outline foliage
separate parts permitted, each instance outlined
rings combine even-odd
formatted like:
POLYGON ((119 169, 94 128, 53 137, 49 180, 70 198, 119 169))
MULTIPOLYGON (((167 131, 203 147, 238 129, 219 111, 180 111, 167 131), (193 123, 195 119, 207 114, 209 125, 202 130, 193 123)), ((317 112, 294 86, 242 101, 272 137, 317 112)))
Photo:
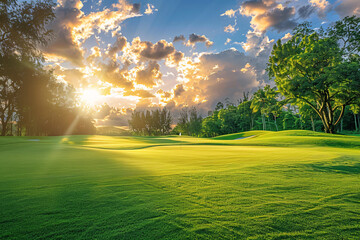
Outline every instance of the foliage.
POLYGON ((202 118, 197 111, 198 110, 194 107, 189 110, 188 108, 183 108, 180 113, 180 117, 179 117, 177 126, 173 129, 172 133, 175 134, 186 134, 190 136, 200 136, 202 127, 202 118))
POLYGON ((313 109, 323 122, 325 132, 334 133, 335 127, 340 121, 343 116, 346 106, 354 104, 360 96, 360 64, 357 53, 351 51, 359 49, 359 42, 353 39, 359 39, 359 28, 360 22, 359 18, 353 17, 339 21, 324 34, 309 30, 307 25, 302 25, 294 31, 294 35, 288 42, 282 43, 280 39, 274 46, 269 61, 268 69, 270 77, 273 77, 281 94, 291 103, 302 105, 306 104, 313 109), (347 31, 339 29, 344 27, 347 31))
POLYGON ((54 1, 40 0, 33 2, 9 0, 0 2, 0 107, 1 135, 51 135, 74 134, 90 134, 95 133, 94 124, 90 114, 77 107, 76 97, 71 86, 57 82, 51 71, 45 70, 42 64, 43 59, 40 47, 46 44, 52 34, 46 29, 46 25, 53 19, 54 15, 53 11, 54 1))
POLYGON ((130 129, 137 135, 147 136, 158 135, 165 135, 170 133, 171 128, 172 118, 170 112, 165 108, 161 109, 163 110, 158 109, 151 111, 147 110, 142 112, 138 111, 134 111, 129 122, 130 129))

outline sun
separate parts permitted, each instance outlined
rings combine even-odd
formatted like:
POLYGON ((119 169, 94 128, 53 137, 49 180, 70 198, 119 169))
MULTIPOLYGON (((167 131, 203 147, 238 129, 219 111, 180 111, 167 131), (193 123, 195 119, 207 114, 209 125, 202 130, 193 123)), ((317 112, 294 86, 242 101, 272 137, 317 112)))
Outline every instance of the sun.
POLYGON ((97 89, 84 89, 80 94, 80 98, 83 104, 91 106, 94 106, 98 101, 101 96, 101 95, 97 89))

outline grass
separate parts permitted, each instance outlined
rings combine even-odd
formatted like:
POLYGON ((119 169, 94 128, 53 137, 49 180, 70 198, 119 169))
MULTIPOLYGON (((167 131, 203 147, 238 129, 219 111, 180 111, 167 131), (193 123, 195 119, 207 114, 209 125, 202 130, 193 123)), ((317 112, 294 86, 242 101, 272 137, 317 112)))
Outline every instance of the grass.
POLYGON ((360 136, 336 136, 306 131, 263 132, 257 131, 208 139, 172 136, 166 137, 127 137, 93 136, 41 137, 38 142, 24 137, 0 137, 0 239, 357 239, 360 228, 360 136), (255 137, 239 140, 230 140, 245 136, 255 137))

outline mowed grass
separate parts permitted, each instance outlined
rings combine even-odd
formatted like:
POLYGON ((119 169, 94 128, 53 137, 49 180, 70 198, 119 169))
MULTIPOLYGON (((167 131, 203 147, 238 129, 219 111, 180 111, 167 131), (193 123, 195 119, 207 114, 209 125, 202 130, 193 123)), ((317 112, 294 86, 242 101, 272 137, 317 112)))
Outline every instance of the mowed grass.
POLYGON ((0 239, 358 239, 360 230, 360 136, 336 136, 306 131, 263 132, 257 131, 211 139, 203 139, 187 137, 117 137, 95 136, 42 137, 35 141, 28 141, 34 138, 8 137, 0 138, 0 239), (246 136, 251 138, 230 140, 246 136))

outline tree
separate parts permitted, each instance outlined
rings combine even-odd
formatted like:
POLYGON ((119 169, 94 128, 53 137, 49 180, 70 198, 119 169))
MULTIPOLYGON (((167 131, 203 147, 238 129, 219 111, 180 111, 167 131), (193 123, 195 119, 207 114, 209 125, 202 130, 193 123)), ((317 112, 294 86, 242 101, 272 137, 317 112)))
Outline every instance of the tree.
MULTIPOLYGON (((360 63, 353 57, 346 57, 346 53, 341 49, 336 38, 327 36, 322 36, 315 32, 308 35, 302 33, 305 31, 299 31, 289 41, 283 44, 280 39, 274 46, 269 61, 268 70, 269 74, 275 81, 280 92, 289 102, 296 103, 306 104, 312 108, 320 118, 324 126, 325 133, 335 133, 335 127, 340 121, 343 115, 346 106, 354 103, 360 96, 360 63)), ((350 28, 354 27, 344 22, 345 26, 350 28)))
POLYGON ((151 111, 148 110, 141 112, 136 111, 132 112, 131 118, 128 122, 131 129, 136 135, 164 135, 169 134, 171 128, 172 118, 170 113, 165 107, 161 110, 158 109, 151 111))
POLYGON ((50 33, 46 28, 46 24, 49 23, 54 16, 53 9, 53 2, 49 1, 23 2, 19 3, 14 0, 5 0, 0 2, 0 92, 0 107, 1 135, 7 135, 9 122, 14 119, 16 108, 16 97, 20 88, 27 80, 22 71, 19 71, 18 66, 28 64, 32 65, 34 69, 38 69, 38 65, 42 60, 42 56, 39 50, 39 46, 46 44, 50 33))
POLYGON ((198 113, 196 108, 194 107, 190 109, 189 114, 189 127, 188 131, 190 135, 195 136, 199 136, 201 132, 202 124, 202 118, 198 113))
POLYGON ((259 89, 258 91, 254 93, 251 105, 251 108, 253 111, 255 113, 260 111, 262 119, 263 129, 264 130, 266 130, 266 124, 265 117, 269 116, 269 114, 273 114, 274 118, 274 122, 277 130, 278 130, 278 125, 277 127, 276 119, 278 116, 281 108, 278 106, 277 99, 278 93, 275 88, 271 88, 270 85, 266 85, 263 89, 259 89))
POLYGON ((224 104, 221 102, 219 102, 216 104, 215 111, 218 111, 224 108, 224 104))

